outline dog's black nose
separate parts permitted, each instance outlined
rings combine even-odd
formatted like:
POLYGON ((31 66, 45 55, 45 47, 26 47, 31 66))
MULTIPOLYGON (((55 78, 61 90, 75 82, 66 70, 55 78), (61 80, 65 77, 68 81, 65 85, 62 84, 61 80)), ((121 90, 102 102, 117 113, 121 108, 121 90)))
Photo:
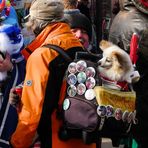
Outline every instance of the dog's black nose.
POLYGON ((100 66, 101 65, 101 61, 99 61, 96 63, 100 66))

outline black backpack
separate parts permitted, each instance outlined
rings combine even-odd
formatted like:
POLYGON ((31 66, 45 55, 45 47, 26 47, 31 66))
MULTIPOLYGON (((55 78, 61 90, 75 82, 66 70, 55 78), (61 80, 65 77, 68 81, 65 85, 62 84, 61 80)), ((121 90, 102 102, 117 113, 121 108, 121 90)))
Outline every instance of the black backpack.
POLYGON ((99 137, 98 130, 100 122, 99 117, 96 111, 97 109, 97 102, 95 98, 95 95, 93 96, 94 91, 93 90, 94 86, 99 83, 99 79, 97 71, 97 62, 100 58, 101 56, 100 55, 96 55, 85 52, 77 52, 76 55, 75 60, 70 63, 65 74, 65 78, 67 82, 67 88, 65 98, 63 102, 62 110, 61 114, 62 114, 63 125, 60 130, 59 132, 59 136, 61 140, 67 140, 71 138, 81 138, 84 142, 86 144, 90 144, 96 142, 98 148, 99 146, 99 137))

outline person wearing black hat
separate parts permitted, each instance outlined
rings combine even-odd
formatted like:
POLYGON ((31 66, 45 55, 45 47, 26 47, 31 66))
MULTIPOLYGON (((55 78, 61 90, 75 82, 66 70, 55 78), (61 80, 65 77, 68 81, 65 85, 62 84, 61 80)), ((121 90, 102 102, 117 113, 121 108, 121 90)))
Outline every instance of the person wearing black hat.
POLYGON ((68 21, 71 28, 72 33, 76 36, 75 37, 79 39, 82 44, 84 48, 94 53, 97 53, 96 42, 95 44, 96 40, 95 37, 95 33, 91 23, 89 19, 83 14, 79 12, 79 13, 75 11, 71 11, 73 10, 69 11, 69 14, 67 10, 65 14, 64 12, 64 18, 68 21))
POLYGON ((65 14, 64 16, 68 21, 70 25, 71 29, 71 30, 77 38, 78 38, 85 48, 88 48, 89 46, 89 41, 91 40, 92 34, 92 28, 91 23, 88 18, 84 15, 80 13, 78 14, 73 14, 67 15, 65 14))
POLYGON ((80 11, 77 7, 78 3, 78 0, 65 0, 63 1, 64 5, 64 16, 69 23, 71 28, 71 30, 74 34, 80 41, 84 47, 92 52, 97 53, 97 49, 96 36, 95 31, 93 25, 89 19, 83 14, 80 11))

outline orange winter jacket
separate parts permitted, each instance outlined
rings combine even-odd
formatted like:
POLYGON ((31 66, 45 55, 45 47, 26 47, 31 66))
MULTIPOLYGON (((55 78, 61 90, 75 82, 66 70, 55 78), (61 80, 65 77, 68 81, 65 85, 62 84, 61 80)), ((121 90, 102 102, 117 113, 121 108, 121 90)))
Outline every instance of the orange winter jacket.
MULTIPOLYGON (((55 87, 58 80, 58 76, 62 73, 53 73, 55 68, 57 68, 55 63, 60 59, 60 55, 54 50, 43 47, 43 45, 50 44, 48 43, 57 45, 61 47, 71 56, 75 52, 73 47, 79 47, 82 51, 82 46, 78 40, 74 37, 70 30, 69 26, 65 23, 56 23, 51 25, 49 25, 45 28, 27 48, 22 51, 22 54, 27 58, 26 75, 24 82, 24 85, 22 95, 22 108, 18 115, 19 117, 18 124, 16 130, 12 136, 11 143, 14 148, 29 148, 31 145, 34 138, 36 134, 39 123, 41 117, 43 105, 45 99, 52 99, 50 98, 57 100, 56 96, 49 95, 52 93, 58 91, 59 87, 55 87), (28 59, 28 50, 34 51, 28 59), (55 78, 53 76, 57 76, 56 78, 51 81, 51 77, 55 78)), ((88 146, 84 145, 81 140, 70 140, 66 142, 61 141, 58 137, 58 132, 60 124, 59 120, 55 117, 55 110, 52 115, 52 148, 96 148, 93 144, 88 146)), ((62 100, 58 101, 62 103, 62 100)), ((50 110, 50 103, 49 108, 50 110)))

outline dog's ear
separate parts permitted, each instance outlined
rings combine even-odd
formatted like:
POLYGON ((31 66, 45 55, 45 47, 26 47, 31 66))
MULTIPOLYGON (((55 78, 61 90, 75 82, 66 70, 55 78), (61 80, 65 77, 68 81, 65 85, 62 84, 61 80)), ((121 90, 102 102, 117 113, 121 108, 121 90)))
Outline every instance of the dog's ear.
POLYGON ((125 58, 122 54, 121 54, 117 52, 112 52, 112 53, 118 62, 116 63, 118 63, 118 67, 122 68, 125 63, 126 65, 125 58))
POLYGON ((103 50, 112 46, 112 43, 108 41, 104 40, 101 40, 101 42, 99 44, 100 49, 103 51, 103 50))

